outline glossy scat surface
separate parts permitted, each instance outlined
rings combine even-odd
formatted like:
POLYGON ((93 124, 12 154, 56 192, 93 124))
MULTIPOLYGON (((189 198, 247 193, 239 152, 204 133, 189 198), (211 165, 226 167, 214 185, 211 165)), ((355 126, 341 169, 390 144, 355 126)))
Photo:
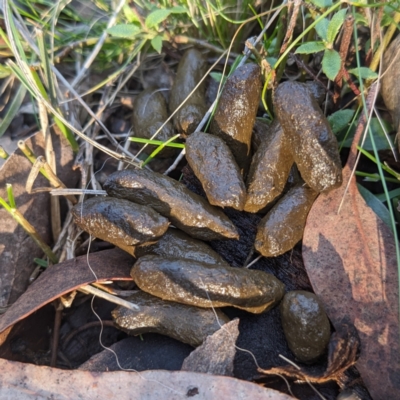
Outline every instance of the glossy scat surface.
MULTIPOLYGON (((134 108, 132 118, 135 136, 147 139, 151 139, 153 136, 169 117, 167 109, 167 105, 163 95, 156 87, 150 87, 139 94, 134 103, 134 108)), ((166 141, 175 135, 171 122, 168 122, 157 135, 154 140, 166 141)), ((170 157, 176 154, 176 149, 172 149, 171 147, 166 147, 157 155, 161 157, 170 157)), ((158 146, 148 145, 144 150, 147 154, 151 154, 158 146)))
POLYGON ((210 204, 222 207, 230 207, 242 211, 246 197, 246 189, 238 166, 229 148, 221 138, 213 135, 201 132, 195 132, 186 139, 186 158, 193 171, 201 183, 210 204))
POLYGON ((146 245, 137 247, 135 251, 135 257, 139 258, 147 254, 152 254, 160 256, 183 258, 189 259, 211 264, 219 264, 228 266, 229 264, 216 252, 208 245, 202 241, 191 237, 187 235, 183 232, 177 229, 169 228, 165 234, 154 244, 146 246, 146 245))
POLYGON ((317 103, 305 85, 297 82, 288 81, 279 85, 275 92, 274 101, 274 106, 277 117, 282 126, 290 144, 294 160, 304 181, 314 190, 318 192, 327 191, 340 185, 342 181, 342 171, 337 142, 328 122, 317 103))
POLYGON ((256 152, 253 156, 252 161, 247 179, 247 197, 244 210, 250 212, 257 212, 261 210, 265 207, 281 194, 286 184, 290 170, 293 164, 293 158, 287 138, 279 122, 275 120, 269 129, 269 133, 265 140, 261 142, 256 152))
POLYGON ((307 186, 303 184, 299 184, 289 190, 274 206, 259 223, 255 243, 256 250, 266 257, 272 257, 280 255, 293 248, 302 238, 305 224, 308 213, 318 193, 307 186))
POLYGON ((260 76, 261 76, 260 68, 255 64, 245 64, 235 70, 233 74, 228 78, 224 88, 215 113, 210 126, 210 132, 222 138, 230 148, 241 170, 247 170, 250 163, 250 155, 252 131, 256 116, 260 98, 261 84, 260 76))
MULTIPOLYGON (((191 92, 204 76, 207 70, 207 61, 200 51, 193 49, 188 49, 185 53, 179 63, 176 77, 170 93, 169 109, 171 113, 176 110, 191 92)), ((207 110, 205 99, 205 86, 203 82, 173 117, 174 127, 180 133, 190 134, 194 132, 207 110)))
POLYGON ((291 291, 286 294, 283 299, 280 306, 281 317, 283 329, 290 348, 297 358, 303 362, 312 362, 317 360, 326 351, 330 338, 330 323, 321 303, 316 295, 310 292, 302 291, 291 291))
POLYGON ((169 218, 173 225, 193 237, 204 240, 225 239, 238 239, 238 233, 234 225, 222 211, 212 206, 202 197, 193 193, 181 183, 164 175, 145 170, 136 169, 120 171, 111 174, 103 186, 108 194, 114 197, 126 199, 136 203, 146 205, 151 207, 162 215, 169 218))
POLYGON ((131 271, 131 275, 136 284, 144 291, 163 299, 204 308, 231 306, 245 310, 252 313, 260 313, 273 307, 282 299, 284 292, 284 284, 272 275, 261 271, 217 265, 212 265, 190 260, 147 255, 137 261, 131 271))
MULTIPOLYGON (((152 332, 168 336, 185 343, 189 344, 194 347, 201 345, 208 335, 211 335, 221 328, 212 309, 206 309, 162 300, 147 293, 140 291, 132 296, 127 300, 141 307, 139 311, 130 310, 124 307, 117 307, 112 313, 112 315, 115 325, 122 330, 132 335, 137 335, 152 332)), ((229 318, 219 310, 215 310, 219 321, 221 325, 229 322, 229 318)))
MULTIPOLYGON (((324 86, 318 82, 316 81, 307 81, 302 85, 305 85, 308 90, 320 106, 322 104, 326 97, 326 90, 324 86)), ((303 83, 297 82, 301 84, 303 83)))
POLYGON ((153 242, 164 234, 170 224, 168 220, 149 207, 132 203, 128 201, 109 197, 95 197, 78 204, 71 209, 74 219, 74 221, 79 227, 95 237, 109 242, 133 254, 133 250, 132 246, 149 242, 153 242))

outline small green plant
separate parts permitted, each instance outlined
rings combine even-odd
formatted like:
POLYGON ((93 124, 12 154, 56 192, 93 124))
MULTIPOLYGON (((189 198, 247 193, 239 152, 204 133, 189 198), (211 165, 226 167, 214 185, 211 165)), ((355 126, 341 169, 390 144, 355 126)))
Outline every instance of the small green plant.
POLYGON ((345 9, 341 9, 333 15, 330 21, 326 18, 322 19, 319 23, 316 24, 315 29, 318 35, 323 40, 319 41, 310 41, 299 46, 296 51, 297 54, 309 54, 324 51, 322 62, 322 70, 330 80, 334 80, 339 72, 341 67, 342 61, 339 53, 334 48, 334 43, 337 35, 346 18, 347 10, 345 9))
POLYGON ((123 9, 126 18, 128 22, 127 24, 118 24, 108 29, 108 33, 112 36, 117 38, 134 39, 145 39, 150 42, 151 46, 156 52, 161 53, 162 47, 162 42, 170 39, 167 31, 160 25, 169 18, 169 24, 173 23, 169 28, 173 30, 178 20, 169 17, 172 15, 187 14, 187 9, 182 6, 176 6, 169 8, 159 8, 154 6, 145 19, 142 18, 139 13, 134 11, 135 9, 125 5, 123 9))

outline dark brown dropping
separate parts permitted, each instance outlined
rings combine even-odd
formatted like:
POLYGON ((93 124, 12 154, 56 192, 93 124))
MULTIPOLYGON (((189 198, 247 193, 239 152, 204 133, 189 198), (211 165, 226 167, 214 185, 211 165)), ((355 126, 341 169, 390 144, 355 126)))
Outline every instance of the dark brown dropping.
POLYGON ((228 266, 206 264, 196 261, 147 255, 137 261, 131 271, 131 276, 140 289, 163 299, 204 308, 232 306, 253 313, 261 313, 275 306, 282 299, 284 292, 284 284, 272 275, 261 271, 242 268, 235 268, 228 266))
POLYGON ((137 204, 124 200, 108 197, 95 197, 78 204, 73 207, 71 211, 75 222, 81 229, 98 238, 109 242, 123 249, 133 255, 135 245, 153 242, 162 236, 167 230, 170 223, 168 220, 149 207, 137 204))
POLYGON ((112 313, 113 320, 117 327, 131 335, 137 335, 152 332, 168 336, 185 343, 189 344, 194 347, 201 345, 208 335, 211 335, 220 329, 219 323, 222 325, 229 322, 229 318, 219 310, 215 310, 216 316, 212 309, 207 309, 185 305, 173 302, 164 301, 144 292, 140 291, 127 299, 140 307, 139 311, 130 310, 124 307, 117 307, 112 313))
POLYGON ((342 169, 338 149, 338 144, 328 122, 314 98, 303 84, 296 82, 288 81, 279 85, 275 92, 274 105, 276 114, 288 139, 295 162, 304 181, 314 190, 318 192, 328 191, 340 185, 342 181, 342 169))
POLYGON ((261 143, 256 153, 254 154, 247 179, 247 196, 244 210, 248 212, 258 212, 264 208, 282 193, 288 178, 290 170, 293 164, 293 158, 287 138, 279 122, 276 119, 270 127, 268 138, 261 143))
POLYGON ((315 99, 320 106, 324 101, 326 97, 326 90, 324 86, 318 82, 316 81, 307 81, 303 84, 307 87, 308 90, 315 99))
MULTIPOLYGON (((139 94, 134 103, 134 108, 132 118, 135 136, 142 138, 162 141, 166 141, 174 136, 174 131, 171 123, 169 121, 153 139, 153 136, 169 117, 166 102, 161 92, 156 87, 150 87, 139 94)), ((170 147, 166 147, 157 155, 161 157, 170 157, 176 154, 176 150, 170 147)), ((158 146, 152 145, 148 145, 144 150, 147 154, 151 154, 158 146)))
POLYGON ((195 132, 186 139, 186 158, 193 171, 201 183, 210 204, 222 207, 231 207, 242 212, 246 198, 246 189, 238 166, 229 148, 221 138, 213 135, 201 132, 195 132))
POLYGON ((307 186, 303 184, 298 184, 289 190, 266 215, 260 222, 258 226, 255 242, 255 249, 266 257, 274 257, 282 254, 292 249, 302 238, 306 220, 309 211, 318 193, 307 186))
POLYGON ((250 155, 252 131, 256 116, 260 98, 261 84, 261 74, 259 66, 255 64, 245 64, 235 70, 233 74, 228 78, 224 88, 214 116, 210 126, 210 132, 222 138, 230 148, 238 164, 240 169, 246 171, 250 163, 250 155))
POLYGON ((139 258, 147 254, 152 254, 160 256, 182 258, 188 259, 211 264, 229 265, 223 258, 208 245, 202 241, 189 236, 177 229, 169 228, 165 234, 154 244, 146 246, 146 245, 137 247, 135 251, 135 257, 139 258))
POLYGON ((190 191, 181 183, 164 175, 141 169, 118 171, 110 175, 104 185, 105 190, 112 196, 129 200, 136 203, 149 206, 161 214, 170 219, 173 225, 195 238, 203 240, 226 239, 238 239, 238 233, 234 225, 222 211, 208 204, 206 200, 190 191))
POLYGON ((270 127, 271 125, 270 121, 256 119, 253 128, 252 134, 251 145, 252 153, 254 154, 257 150, 261 143, 268 139, 270 131, 270 127))
POLYGON ((310 292, 304 291, 292 291, 285 294, 280 306, 281 319, 284 332, 286 339, 291 350, 298 360, 307 363, 311 363, 318 360, 326 351, 330 338, 330 323, 321 303, 316 295, 310 292))
MULTIPOLYGON (((171 113, 177 109, 196 86, 204 76, 207 70, 207 61, 200 51, 193 49, 188 49, 185 53, 179 63, 176 77, 170 93, 169 109, 171 113)), ((194 132, 197 127, 204 116, 207 110, 205 99, 205 86, 203 82, 173 117, 174 127, 180 133, 190 134, 194 132)))

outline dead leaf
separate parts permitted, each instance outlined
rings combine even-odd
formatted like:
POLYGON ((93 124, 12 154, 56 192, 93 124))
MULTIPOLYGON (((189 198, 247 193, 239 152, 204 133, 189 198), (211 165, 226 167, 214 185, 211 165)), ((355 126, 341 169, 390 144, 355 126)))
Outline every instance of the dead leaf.
MULTIPOLYGON (((43 252, 37 245, 9 214, 4 208, 0 206, 0 263, 1 267, 0 282, 0 307, 4 307, 14 302, 25 290, 28 285, 29 277, 35 267, 33 257, 42 257, 43 252)), ((49 193, 28 194, 25 190, 25 183, 31 169, 32 165, 18 148, 7 160, 0 170, 0 196, 7 199, 6 188, 6 183, 12 184, 17 207, 24 216, 37 230, 46 243, 51 244, 50 203, 50 197, 49 193)), ((57 162, 57 175, 68 187, 72 187, 76 184, 78 177, 77 173, 72 171, 73 155, 72 151, 66 140, 58 130, 53 128, 53 144, 57 162)), ((42 133, 38 132, 24 142, 32 149, 36 156, 44 155, 44 142, 42 133)), ((41 186, 50 186, 45 178, 39 174, 36 185, 41 186)))
MULTIPOLYGON (((88 265, 87 256, 85 255, 53 266, 44 271, 40 277, 28 287, 28 289, 8 309, 0 318, 0 333, 20 320, 28 316, 41 307, 57 298, 82 286, 95 282, 96 280, 88 265)), ((89 254, 89 260, 90 266, 97 276, 97 282, 111 280, 131 280, 129 273, 133 263, 133 259, 131 256, 119 249, 113 249, 89 254)))
POLYGON ((50 398, 64 398, 68 399, 81 398, 102 399, 137 400, 155 400, 164 399, 173 400, 193 398, 197 400, 242 400, 246 399, 263 400, 290 400, 295 398, 271 389, 267 389, 255 384, 233 378, 181 371, 172 372, 168 371, 145 371, 140 373, 124 372, 120 371, 116 372, 95 373, 88 371, 66 371, 58 369, 15 362, 0 359, 0 398, 5 399, 34 400, 44 400, 50 398))
POLYGON ((239 334, 239 319, 236 319, 224 325, 216 332, 212 335, 207 337, 203 344, 194 350, 184 361, 181 370, 185 371, 200 372, 217 375, 233 376, 233 363, 236 352, 235 344, 239 334))
POLYGON ((398 136, 400 133, 400 92, 398 89, 398 83, 400 80, 400 35, 397 35, 385 52, 383 62, 383 73, 381 81, 382 85, 381 89, 381 93, 386 106, 391 115, 393 120, 394 128, 398 136))
POLYGON ((351 179, 348 193, 344 195, 346 186, 351 176, 351 169, 347 164, 343 171, 343 182, 342 186, 318 197, 308 216, 303 241, 303 257, 306 269, 315 293, 320 297, 331 321, 337 329, 346 317, 357 328, 361 341, 361 354, 356 366, 374 400, 397 398, 400 388, 398 282, 395 243, 391 231, 366 204, 358 191, 354 177, 351 179), (343 205, 339 214, 338 209, 344 196, 343 205))

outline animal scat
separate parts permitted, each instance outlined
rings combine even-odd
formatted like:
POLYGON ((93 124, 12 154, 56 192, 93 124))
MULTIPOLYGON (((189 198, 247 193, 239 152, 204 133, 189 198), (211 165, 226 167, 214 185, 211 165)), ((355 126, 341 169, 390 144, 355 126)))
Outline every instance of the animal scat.
POLYGON ((302 238, 307 216, 312 205, 318 193, 302 183, 295 186, 288 191, 273 207, 260 222, 257 229, 257 233, 255 241, 255 249, 266 257, 274 257, 282 254, 292 249, 302 238))
POLYGON ((285 294, 280 306, 281 319, 284 333, 290 348, 298 360, 307 363, 311 363, 316 361, 326 352, 330 337, 330 323, 322 305, 318 298, 314 293, 303 291, 292 291, 285 294))
MULTIPOLYGON (((147 139, 151 139, 168 118, 167 104, 161 92, 156 87, 150 87, 140 93, 135 99, 133 107, 132 121, 134 129, 135 136, 147 139)), ((168 121, 162 129, 154 139, 155 140, 166 141, 174 136, 174 130, 171 123, 168 121)), ((170 157, 176 154, 176 150, 170 147, 166 147, 157 155, 161 157, 170 157)), ((144 151, 149 154, 155 150, 158 146, 152 145, 148 145, 144 151)))
POLYGON ((306 86, 297 82, 288 81, 279 85, 275 92, 274 99, 274 108, 278 119, 288 139, 295 162, 304 181, 314 190, 318 192, 328 191, 340 185, 342 181, 342 170, 337 141, 326 118, 312 95, 306 86))
POLYGON ((173 117, 174 128, 180 133, 189 134, 193 133, 199 124, 207 110, 205 98, 205 85, 203 81, 193 94, 186 100, 187 97, 205 75, 207 68, 207 61, 200 51, 193 49, 189 49, 185 53, 179 63, 176 77, 173 84, 170 95, 169 108, 172 114, 185 100, 184 104, 173 117))
POLYGON ((176 258, 148 255, 138 259, 131 271, 131 276, 140 289, 162 299, 205 308, 232 306, 253 313, 261 313, 275 306, 282 299, 284 292, 284 284, 272 275, 261 271, 227 266, 207 264, 195 261, 176 258))
POLYGON ((275 120, 270 127, 267 137, 262 141, 253 157, 247 179, 247 196, 244 210, 248 212, 258 212, 263 209, 282 193, 286 183, 292 166, 294 161, 288 141, 279 122, 275 120))
POLYGON ((78 204, 73 207, 71 211, 75 222, 81 229, 98 238, 109 242, 123 249, 133 255, 134 251, 134 246, 146 243, 153 242, 162 236, 167 230, 170 223, 167 218, 163 217, 151 208, 143 205, 135 204, 125 200, 108 197, 95 197, 78 204))
POLYGON ((139 204, 148 205, 161 214, 170 219, 174 226, 195 238, 203 240, 238 239, 238 233, 234 225, 222 211, 212 206, 202 197, 193 193, 181 183, 169 177, 150 171, 138 169, 118 171, 110 175, 103 185, 108 194, 114 197, 126 199, 139 204))
POLYGON ((245 64, 235 70, 227 80, 210 126, 210 132, 222 138, 230 148, 241 170, 246 172, 250 163, 250 155, 252 131, 256 116, 260 98, 261 86, 261 74, 259 66, 255 64, 245 64))
POLYGON ((194 347, 201 345, 206 338, 220 329, 220 324, 222 325, 229 322, 229 318, 223 313, 217 309, 214 314, 213 310, 190 306, 178 303, 162 300, 147 293, 140 291, 127 299, 139 307, 139 311, 131 310, 124 307, 117 307, 112 313, 113 320, 117 327, 131 335, 137 335, 152 332, 168 336, 194 347))
POLYGON ((201 132, 195 132, 186 139, 186 158, 193 171, 201 183, 210 204, 222 207, 231 207, 240 211, 244 210, 243 209, 246 197, 246 189, 238 166, 229 148, 221 138, 213 135, 201 132))
POLYGON ((184 258, 211 264, 219 264, 228 266, 229 264, 216 252, 208 245, 202 241, 191 237, 187 235, 183 232, 177 229, 169 228, 165 234, 154 244, 148 245, 138 246, 135 251, 135 257, 138 258, 148 254, 152 254, 160 256, 184 258))

